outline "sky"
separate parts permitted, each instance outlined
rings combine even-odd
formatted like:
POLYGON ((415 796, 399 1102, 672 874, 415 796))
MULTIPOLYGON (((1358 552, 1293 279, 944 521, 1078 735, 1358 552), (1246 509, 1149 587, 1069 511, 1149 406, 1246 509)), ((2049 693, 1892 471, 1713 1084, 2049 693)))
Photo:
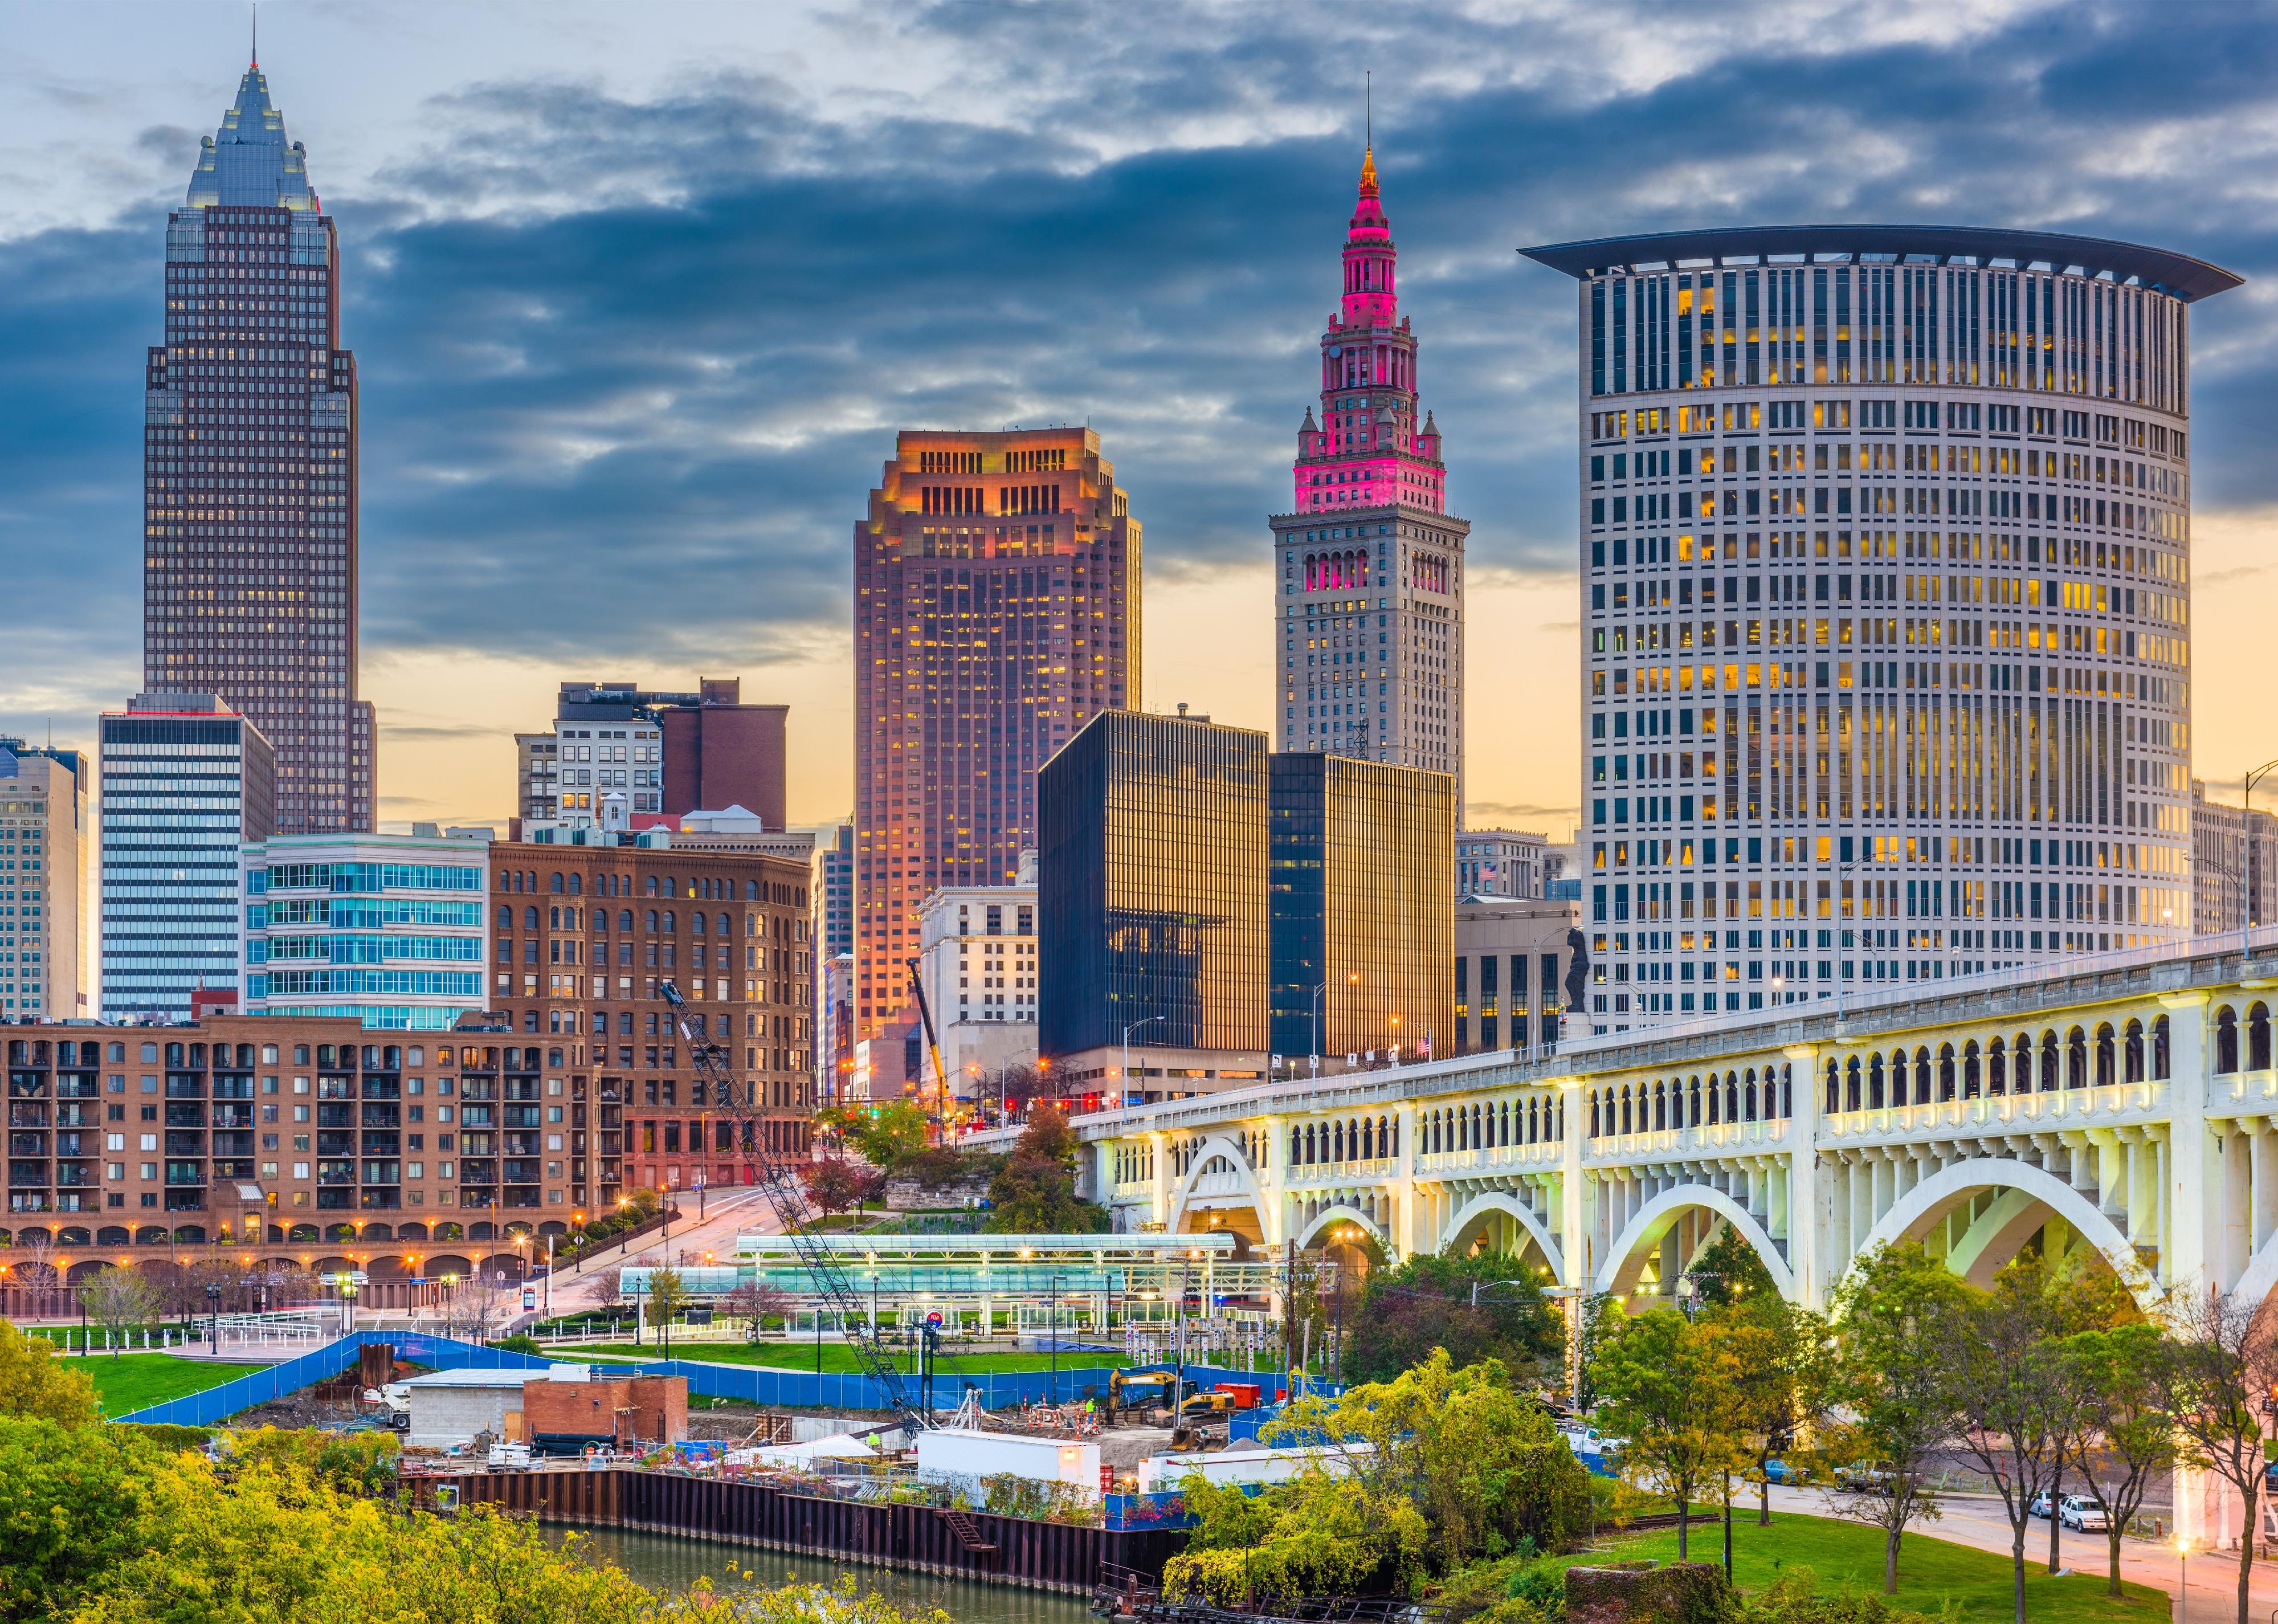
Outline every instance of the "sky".
MULTIPOLYGON (((1375 6, 993 0, 809 4, 272 1, 259 9, 261 65, 342 242, 342 333, 362 376, 363 694, 378 704, 382 820, 497 821, 512 809, 514 732, 544 726, 560 679, 597 678, 669 689, 740 675, 745 700, 791 704, 792 822, 844 816, 852 806, 851 535, 899 428, 1090 424, 1146 532, 1143 701, 1263 728, 1271 716, 1269 531, 1315 376, 1365 135, 1364 75, 1425 399, 1443 431, 1450 508, 1471 519, 1466 755, 1471 821, 1566 834, 1578 800, 1574 287, 1517 249, 1627 232, 1818 220, 2039 227, 2159 244, 2230 267, 2247 285, 2194 308, 2195 770, 2222 792, 2278 749, 2255 651, 2278 608, 2278 473, 2251 405, 2277 396, 2278 13, 2267 5, 1872 0, 1707 7, 1607 0, 1375 6)), ((249 7, 202 1, 0 4, 0 728, 80 747, 139 684, 141 364, 161 332, 164 225, 246 65, 249 7)))

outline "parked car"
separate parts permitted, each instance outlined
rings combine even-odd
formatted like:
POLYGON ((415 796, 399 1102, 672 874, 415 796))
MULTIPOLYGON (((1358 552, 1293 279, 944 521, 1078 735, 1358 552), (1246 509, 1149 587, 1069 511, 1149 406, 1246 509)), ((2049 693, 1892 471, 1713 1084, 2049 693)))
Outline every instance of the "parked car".
POLYGON ((1811 1472, 1808 1467, 1799 1464, 1793 1466, 1783 1459, 1776 1459, 1766 1461, 1763 1470, 1766 1479, 1774 1485, 1793 1486, 1810 1481, 1811 1472))
POLYGON ((1888 1462, 1861 1460, 1838 1466, 1832 1473, 1837 1485, 1841 1490, 1856 1492, 1887 1492, 1895 1477, 1888 1462))
POLYGON ((2110 1525, 2108 1510, 2096 1496, 2067 1495, 2060 1503, 2058 1513, 2063 1526, 2082 1531, 2108 1531, 2110 1525))

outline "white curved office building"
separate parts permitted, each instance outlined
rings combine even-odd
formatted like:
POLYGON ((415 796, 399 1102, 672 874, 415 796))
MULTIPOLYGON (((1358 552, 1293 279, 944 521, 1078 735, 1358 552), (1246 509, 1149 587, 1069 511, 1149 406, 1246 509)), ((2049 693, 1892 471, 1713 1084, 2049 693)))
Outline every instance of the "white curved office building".
POLYGON ((2190 931, 2188 306, 2241 279, 2181 254, 2074 236, 1953 227, 1840 226, 1679 232, 1527 249, 1579 283, 1583 892, 1594 957, 1589 1019, 1601 1032, 2179 938, 2190 931))

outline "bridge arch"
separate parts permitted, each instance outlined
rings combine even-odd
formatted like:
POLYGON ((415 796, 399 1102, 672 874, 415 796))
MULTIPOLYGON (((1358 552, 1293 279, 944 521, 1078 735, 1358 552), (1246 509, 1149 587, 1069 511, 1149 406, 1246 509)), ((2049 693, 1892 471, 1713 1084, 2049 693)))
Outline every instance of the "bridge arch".
POLYGON ((1683 1184, 1660 1193, 1647 1203, 1616 1237, 1593 1284, 1597 1292, 1628 1292, 1642 1271, 1649 1249, 1657 1244, 1688 1210, 1707 1208, 1724 1219, 1758 1254, 1785 1298, 1797 1300, 1797 1283, 1784 1254, 1753 1216, 1732 1198, 1708 1185, 1683 1184))
POLYGON ((1497 1191, 1475 1195, 1452 1217, 1441 1238, 1440 1251, 1452 1253, 1479 1221, 1495 1214, 1517 1219, 1551 1269, 1554 1279, 1560 1284, 1568 1283, 1563 1250, 1537 1214, 1511 1195, 1497 1191))
POLYGON ((1366 1215, 1358 1207, 1341 1202, 1325 1208, 1302 1228, 1296 1237, 1299 1250, 1310 1249, 1326 1229, 1336 1223, 1350 1223, 1367 1232, 1388 1257, 1397 1260, 1398 1254, 1390 1237, 1376 1222, 1366 1215))
POLYGON ((1982 1286, 2052 1217, 2060 1218, 2098 1252, 2147 1311, 2157 1305, 2161 1294, 2126 1237, 2098 1207, 2068 1183, 2041 1168, 2004 1157, 1972 1157, 1950 1166, 1915 1184, 1870 1228, 1846 1268, 1880 1245, 1920 1239, 1957 1209, 1988 1190, 2001 1192, 1948 1251, 1948 1267, 1982 1286))
POLYGON ((1191 1150, 1188 1171, 1181 1176, 1171 1200, 1166 1229, 1173 1233, 1180 1232, 1197 1184, 1223 1159, 1235 1175, 1242 1197, 1246 1199, 1257 1222, 1262 1240, 1273 1239, 1268 1226, 1268 1207, 1260 1192, 1247 1154, 1235 1133, 1214 1130, 1203 1136, 1191 1150))

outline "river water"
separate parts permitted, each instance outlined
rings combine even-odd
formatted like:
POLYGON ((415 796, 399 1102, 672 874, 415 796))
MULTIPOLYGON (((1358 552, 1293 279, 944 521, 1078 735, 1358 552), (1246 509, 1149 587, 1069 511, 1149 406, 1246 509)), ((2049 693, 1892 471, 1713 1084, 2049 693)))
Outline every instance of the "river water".
POLYGON ((877 1590, 904 1608, 940 1608, 957 1624, 1089 1624, 1085 1598, 1010 1586, 985 1585, 923 1574, 637 1531, 602 1528, 578 1531, 580 1545, 598 1559, 612 1562, 652 1589, 677 1592, 708 1576, 716 1590, 796 1582, 836 1583, 841 1572, 852 1574, 864 1590, 877 1590))

